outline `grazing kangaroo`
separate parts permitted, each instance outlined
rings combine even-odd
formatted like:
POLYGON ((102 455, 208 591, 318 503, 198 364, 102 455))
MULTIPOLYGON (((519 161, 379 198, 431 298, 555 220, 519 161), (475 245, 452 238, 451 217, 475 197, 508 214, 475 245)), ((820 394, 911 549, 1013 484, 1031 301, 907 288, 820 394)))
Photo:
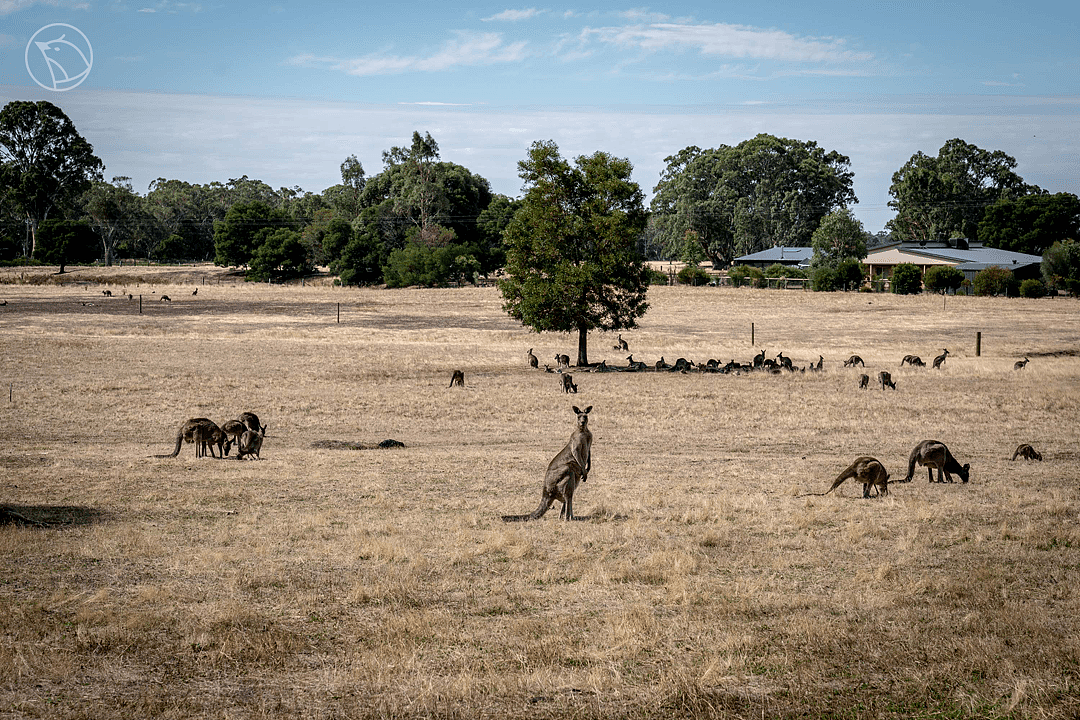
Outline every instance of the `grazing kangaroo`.
POLYGON ((538 368, 538 358, 533 354, 533 350, 531 347, 527 352, 527 356, 530 367, 536 369, 538 368))
POLYGON ((113 294, 112 294, 111 290, 103 290, 103 295, 107 297, 112 297, 113 294))
POLYGON ((246 428, 255 432, 265 432, 265 426, 262 426, 258 417, 255 413, 249 412, 242 412, 238 418, 238 420, 246 426, 246 428))
MULTIPOLYGON (((878 496, 888 495, 888 481, 889 475, 882 465, 876 458, 869 456, 860 456, 836 478, 829 490, 824 493, 812 493, 807 495, 823 496, 829 494, 843 483, 846 479, 853 478, 863 484, 863 498, 869 498, 871 485, 875 487, 878 496)), ((801 495, 797 497, 803 497, 808 496, 801 495)))
POLYGON ((967 483, 969 479, 970 464, 960 465, 955 459, 945 444, 932 440, 924 440, 914 447, 909 458, 909 467, 907 475, 902 482, 910 482, 914 474, 916 463, 927 467, 930 482, 934 482, 933 471, 935 467, 938 471, 937 482, 953 482, 951 472, 959 475, 963 483, 967 483))
POLYGON ((1025 356, 1023 360, 1014 363, 1014 370, 1020 370, 1024 369, 1029 361, 1029 359, 1025 356))
POLYGON ((459 370, 453 370, 452 376, 449 387, 454 387, 455 385, 464 387, 465 384, 463 371, 459 370))
POLYGON ((860 374, 859 387, 861 389, 867 389, 869 381, 869 375, 865 374, 860 374))
MULTIPOLYGON (((176 444, 173 452, 169 454, 159 455, 152 456, 158 458, 177 457, 184 442, 191 443, 195 442, 194 432, 196 427, 207 424, 217 427, 212 421, 207 418, 191 418, 182 424, 177 432, 176 439, 176 444)), ((200 446, 196 446, 196 456, 200 457, 205 453, 205 449, 200 446)))
POLYGON ((222 431, 226 434, 227 438, 224 447, 224 455, 228 456, 233 444, 239 445, 239 441, 244 432, 250 429, 246 425, 238 420, 229 420, 221 425, 222 431))
POLYGON ((613 349, 618 350, 627 351, 629 350, 627 342, 622 338, 620 333, 617 339, 617 344, 613 346, 613 349))
POLYGON ((880 371, 878 375, 879 382, 881 383, 884 392, 886 386, 890 387, 896 391, 896 386, 894 382, 891 378, 891 373, 884 371, 880 371))
POLYGON ((542 517, 556 499, 563 503, 559 519, 573 520, 573 495, 578 485, 586 481, 591 467, 591 450, 592 434, 588 427, 588 413, 592 410, 592 405, 581 411, 576 406, 572 408, 577 416, 577 426, 566 446, 550 461, 546 471, 540 504, 530 515, 505 515, 501 518, 507 522, 534 520, 542 517))
POLYGON ((925 364, 918 355, 905 355, 900 364, 900 367, 902 367, 906 364, 913 366, 924 367, 925 364))
POLYGON ((556 354, 555 359, 559 368, 568 368, 570 360, 568 355, 564 354, 556 354))
POLYGON ((220 459, 224 457, 223 446, 226 440, 226 435, 216 424, 210 422, 197 424, 191 431, 192 442, 196 445, 196 457, 205 457, 208 447, 211 456, 220 459), (216 444, 219 453, 215 455, 213 449, 216 444))
POLYGON ((849 359, 844 362, 844 367, 851 367, 860 366, 865 367, 865 363, 861 357, 857 355, 851 355, 849 359))
POLYGON ((1043 459, 1042 455, 1034 449, 1032 445, 1025 443, 1023 443, 1018 446, 1011 459, 1014 461, 1018 456, 1028 460, 1036 460, 1041 462, 1043 459))
POLYGON ((237 460, 243 459, 246 456, 250 457, 254 455, 254 459, 261 459, 260 456, 261 447, 265 436, 265 427, 258 432, 247 430, 241 435, 238 445, 237 460))
POLYGON ((932 364, 934 369, 939 369, 945 361, 947 356, 949 355, 949 351, 947 349, 943 349, 943 353, 935 358, 932 364))
POLYGON ((163 294, 160 298, 160 302, 171 302, 171 298, 167 295, 163 294))
POLYGON ((578 392, 576 384, 573 383, 572 374, 566 373, 561 376, 562 387, 565 393, 570 393, 572 392, 576 394, 578 392))

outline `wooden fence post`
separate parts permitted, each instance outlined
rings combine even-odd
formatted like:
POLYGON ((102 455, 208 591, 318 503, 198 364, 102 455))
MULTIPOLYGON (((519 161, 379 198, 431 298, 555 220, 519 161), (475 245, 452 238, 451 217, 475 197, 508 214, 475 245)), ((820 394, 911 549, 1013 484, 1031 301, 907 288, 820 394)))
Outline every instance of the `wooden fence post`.
POLYGON ((755 326, 753 322, 751 324, 751 346, 755 348, 755 326))
POLYGON ((976 357, 981 356, 981 331, 977 331, 976 336, 976 344, 975 353, 976 357))

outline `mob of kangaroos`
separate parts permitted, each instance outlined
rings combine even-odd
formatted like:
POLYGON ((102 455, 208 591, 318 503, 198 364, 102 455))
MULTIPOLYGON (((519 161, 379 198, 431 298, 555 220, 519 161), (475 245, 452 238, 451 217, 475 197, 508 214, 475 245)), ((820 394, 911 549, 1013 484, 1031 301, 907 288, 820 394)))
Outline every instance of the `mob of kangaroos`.
POLYGON ((577 417, 577 426, 566 446, 550 461, 545 474, 540 505, 529 515, 505 515, 501 518, 506 522, 527 521, 541 518, 557 499, 563 504, 559 519, 573 520, 573 495, 578 485, 586 481, 591 467, 591 452, 592 434, 588 427, 588 414, 593 406, 588 406, 583 412, 574 405, 573 409, 577 417))

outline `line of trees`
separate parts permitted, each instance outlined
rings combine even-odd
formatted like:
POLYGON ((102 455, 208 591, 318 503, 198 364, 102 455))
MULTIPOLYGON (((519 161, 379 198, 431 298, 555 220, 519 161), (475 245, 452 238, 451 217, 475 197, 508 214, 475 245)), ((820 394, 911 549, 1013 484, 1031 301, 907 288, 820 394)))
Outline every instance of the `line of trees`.
MULTIPOLYGON (((354 154, 341 163, 341 182, 318 193, 284 187, 277 189, 248 176, 204 185, 160 177, 140 196, 126 177, 102 178, 104 165, 61 110, 48 102, 14 101, 0 110, 0 259, 33 258, 62 264, 95 258, 111 265, 116 257, 133 257, 164 262, 206 260, 242 269, 251 280, 285 279, 325 265, 346 284, 433 285, 474 280, 506 265, 507 231, 525 202, 492 193, 487 180, 454 163, 442 161, 436 139, 414 131, 409 144, 384 151, 381 172, 369 178, 354 154)), ((1068 193, 1051 194, 1026 182, 1015 172, 1016 160, 1001 151, 987 151, 958 139, 949 140, 934 157, 918 151, 893 177, 890 206, 897 212, 884 233, 869 235, 849 209, 856 202, 849 157, 808 142, 761 134, 737 145, 706 149, 690 146, 669 157, 634 243, 639 256, 711 262, 725 268, 738 256, 777 246, 813 246, 813 285, 821 290, 851 287, 868 248, 890 238, 921 242, 977 238, 990 246, 1042 255, 1056 243, 1080 237, 1080 199, 1068 193)))

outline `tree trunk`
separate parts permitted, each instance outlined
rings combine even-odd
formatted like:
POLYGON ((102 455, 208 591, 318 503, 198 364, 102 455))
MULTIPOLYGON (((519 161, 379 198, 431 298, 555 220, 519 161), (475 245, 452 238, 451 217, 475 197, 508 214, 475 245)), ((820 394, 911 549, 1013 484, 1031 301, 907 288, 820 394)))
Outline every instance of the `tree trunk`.
POLYGON ((578 352, 577 367, 588 367, 587 348, 587 336, 588 328, 584 326, 579 326, 578 352))

